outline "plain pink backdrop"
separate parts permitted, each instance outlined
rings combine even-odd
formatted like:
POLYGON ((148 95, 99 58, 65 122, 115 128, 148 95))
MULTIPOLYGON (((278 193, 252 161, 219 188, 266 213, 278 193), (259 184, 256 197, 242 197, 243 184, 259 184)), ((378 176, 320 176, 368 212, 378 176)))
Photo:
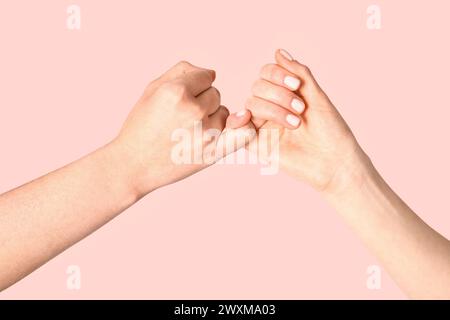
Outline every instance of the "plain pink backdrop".
MULTIPOLYGON (((279 1, 75 1, 81 8, 81 31, 71 31, 66 28, 66 11, 69 1, 9 1, 0 3, 0 193, 6 191, 78 158, 104 144, 116 134, 122 122, 148 82, 181 59, 203 66, 215 68, 218 76, 216 86, 221 89, 223 101, 233 112, 241 109, 261 66, 273 60, 273 51, 281 46, 309 66, 337 106, 380 171, 391 185, 428 223, 446 236, 450 236, 450 205, 448 201, 450 114, 448 91, 450 69, 448 44, 450 3, 446 1, 279 1), (380 5, 382 15, 382 30, 368 30, 366 26, 367 8, 371 4, 380 5)), ((405 297, 383 270, 381 290, 368 290, 366 268, 378 263, 328 205, 311 189, 285 175, 261 176, 256 165, 220 165, 208 169, 184 181, 154 192, 94 234, 74 246, 23 280, 0 294, 0 298, 58 298, 67 299, 90 298, 268 298, 272 299, 321 298, 401 299, 405 297), (81 267, 81 291, 66 289, 66 269, 70 264, 81 267)))

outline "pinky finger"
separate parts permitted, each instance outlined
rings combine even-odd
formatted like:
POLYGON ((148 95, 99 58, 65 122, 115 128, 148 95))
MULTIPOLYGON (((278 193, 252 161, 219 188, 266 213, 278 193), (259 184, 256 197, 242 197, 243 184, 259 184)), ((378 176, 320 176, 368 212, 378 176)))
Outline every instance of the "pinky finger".
POLYGON ((227 128, 234 129, 239 128, 244 126, 249 122, 251 118, 251 113, 246 109, 244 109, 240 111, 232 114, 227 118, 226 127, 227 128))

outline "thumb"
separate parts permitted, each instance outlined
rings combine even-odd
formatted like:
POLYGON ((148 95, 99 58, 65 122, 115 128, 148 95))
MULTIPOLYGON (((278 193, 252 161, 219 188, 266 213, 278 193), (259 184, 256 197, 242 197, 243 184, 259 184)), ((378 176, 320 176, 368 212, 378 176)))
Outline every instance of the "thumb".
POLYGON ((321 88, 316 81, 311 71, 306 65, 302 64, 293 58, 285 49, 280 49, 275 52, 275 59, 277 64, 296 75, 300 78, 302 84, 298 90, 301 96, 306 97, 322 92, 321 88))

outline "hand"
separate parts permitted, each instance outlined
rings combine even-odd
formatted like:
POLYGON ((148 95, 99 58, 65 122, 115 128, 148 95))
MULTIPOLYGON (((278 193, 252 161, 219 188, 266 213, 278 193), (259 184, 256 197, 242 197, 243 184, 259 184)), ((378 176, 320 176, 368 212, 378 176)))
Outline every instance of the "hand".
POLYGON ((150 83, 127 119, 119 135, 112 144, 123 154, 131 171, 131 175, 136 192, 140 195, 144 195, 158 187, 180 180, 210 165, 219 158, 243 146, 245 142, 229 148, 222 154, 216 150, 218 146, 228 145, 236 139, 236 135, 251 136, 251 127, 249 112, 243 112, 230 116, 228 120, 229 130, 224 131, 229 113, 228 109, 220 104, 220 92, 211 85, 215 79, 215 71, 196 67, 186 62, 180 62, 156 80, 150 83), (238 130, 230 130, 241 127, 247 123, 250 124, 238 130), (178 150, 184 154, 175 154, 178 150), (181 164, 177 159, 185 160, 181 164))
POLYGON ((364 153, 347 125, 327 96, 319 86, 309 69, 295 60, 285 50, 278 50, 275 55, 276 64, 268 64, 263 67, 260 74, 260 79, 256 81, 253 87, 253 96, 248 100, 246 105, 253 115, 252 120, 258 130, 277 127, 280 131, 279 148, 279 159, 281 167, 296 178, 303 180, 318 190, 327 191, 333 191, 344 184, 351 169, 359 160, 367 161, 364 153))

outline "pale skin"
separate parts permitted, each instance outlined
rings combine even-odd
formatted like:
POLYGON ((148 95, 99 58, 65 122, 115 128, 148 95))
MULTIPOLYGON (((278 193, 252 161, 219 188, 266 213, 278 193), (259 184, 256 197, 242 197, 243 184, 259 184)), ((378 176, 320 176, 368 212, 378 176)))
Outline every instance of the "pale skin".
POLYGON ((294 60, 284 51, 278 50, 275 57, 276 63, 264 66, 253 88, 252 96, 245 105, 248 110, 230 115, 225 107, 221 106, 219 93, 212 85, 215 75, 213 71, 196 67, 184 62, 178 64, 150 84, 130 114, 118 136, 106 145, 74 163, 0 196, 0 290, 11 285, 50 259, 97 229, 151 191, 184 178, 206 167, 213 163, 182 165, 170 162, 171 134, 177 128, 193 129, 193 122, 201 120, 205 131, 215 128, 220 134, 217 140, 199 142, 205 146, 234 139, 237 134, 247 134, 247 128, 278 128, 280 132, 279 146, 281 167, 291 175, 317 189, 349 224, 375 254, 403 290, 412 298, 450 298, 450 245, 448 241, 424 223, 389 187, 378 173, 341 116, 317 83, 308 68, 294 60))
POLYGON ((281 167, 293 176, 318 190, 360 237, 406 294, 412 298, 423 299, 450 299, 450 242, 430 227, 403 202, 381 177, 330 100, 317 83, 309 69, 292 58, 290 54, 283 50, 278 50, 275 55, 276 63, 264 66, 253 88, 252 96, 247 102, 247 107, 252 113, 252 119, 256 127, 277 127, 281 130, 279 146, 281 167), (301 100, 300 108, 292 108, 293 99, 301 100), (286 77, 298 78, 300 84, 291 80, 285 81, 286 77), (292 121, 293 117, 301 121, 292 121))
POLYGON ((204 133, 211 128, 221 133, 219 140, 197 141, 205 146, 217 142, 221 139, 227 140, 242 129, 244 136, 252 124, 248 122, 251 116, 247 110, 230 116, 226 107, 220 105, 220 96, 218 90, 211 86, 215 77, 214 71, 195 67, 186 62, 180 62, 159 78, 150 83, 130 114, 118 136, 109 143, 83 158, 49 174, 4 194, 0 195, 0 290, 5 289, 78 241, 82 239, 106 223, 147 194, 158 188, 184 178, 206 167, 213 163, 191 164, 175 164, 170 158, 170 150, 173 145, 170 134, 176 129, 183 128, 191 131, 195 122, 202 120, 204 133), (230 129, 225 134, 225 125, 230 129))

